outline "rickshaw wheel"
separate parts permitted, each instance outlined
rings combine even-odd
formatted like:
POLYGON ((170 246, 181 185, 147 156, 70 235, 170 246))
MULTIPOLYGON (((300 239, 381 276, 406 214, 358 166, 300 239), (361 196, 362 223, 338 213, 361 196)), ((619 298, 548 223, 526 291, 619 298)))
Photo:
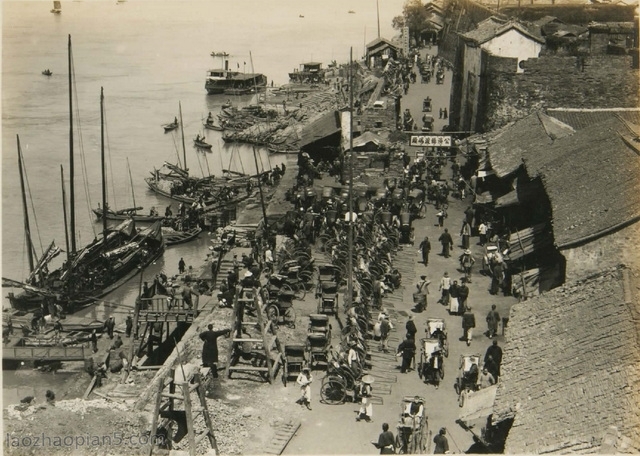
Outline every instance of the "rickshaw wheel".
POLYGON ((444 365, 441 365, 439 368, 439 376, 441 380, 444 379, 445 375, 444 369, 444 365))
POLYGON ((338 377, 333 376, 328 378, 324 380, 320 391, 321 397, 325 403, 331 405, 335 405, 340 404, 344 402, 346 397, 346 386, 342 380, 338 377))
POLYGON ((419 378, 422 379, 423 377, 423 371, 422 373, 423 365, 423 354, 421 354, 419 363, 416 367, 416 370, 417 368, 419 378))
POLYGON ((464 405, 466 392, 463 391, 460 395, 459 394, 458 401, 459 407, 463 407, 464 405))
POLYGON ((272 304, 267 307, 266 311, 267 317, 271 320, 276 322, 277 324, 279 317, 279 312, 278 307, 274 304, 272 304))
POLYGON ((288 307, 284 312, 284 320, 289 327, 291 328, 295 328, 296 319, 296 315, 295 311, 293 307, 288 307))
POLYGON ((461 393, 460 383, 460 379, 458 378, 457 377, 456 382, 454 385, 454 389, 459 396, 461 393))

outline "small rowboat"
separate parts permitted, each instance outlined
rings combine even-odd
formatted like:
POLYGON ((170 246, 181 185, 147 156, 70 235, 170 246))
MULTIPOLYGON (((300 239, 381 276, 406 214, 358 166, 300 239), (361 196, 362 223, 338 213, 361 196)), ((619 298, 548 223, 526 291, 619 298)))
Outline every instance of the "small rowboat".
POLYGON ((165 133, 175 130, 179 125, 179 123, 177 122, 173 122, 168 124, 163 125, 163 126, 165 133))
POLYGON ((216 125, 212 123, 206 123, 206 122, 203 124, 206 129, 217 131, 223 131, 224 129, 223 127, 216 125))
POLYGON ((198 226, 186 231, 176 231, 170 228, 163 227, 162 230, 163 234, 163 238, 166 246, 169 246, 188 242, 196 238, 202 231, 201 227, 198 226))
POLYGON ((42 71, 42 74, 46 76, 51 76, 52 74, 52 72, 48 69, 42 71))
POLYGON ((200 149, 206 149, 208 150, 212 148, 212 145, 207 143, 206 142, 202 140, 198 140, 194 139, 194 146, 200 149))

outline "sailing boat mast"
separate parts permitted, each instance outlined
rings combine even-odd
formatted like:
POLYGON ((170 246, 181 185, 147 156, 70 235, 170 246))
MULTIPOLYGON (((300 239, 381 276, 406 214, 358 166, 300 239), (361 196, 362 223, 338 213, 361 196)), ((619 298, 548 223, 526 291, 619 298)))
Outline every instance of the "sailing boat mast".
POLYGON ((353 145, 353 62, 352 60, 353 48, 350 48, 349 75, 349 85, 350 105, 349 115, 350 119, 349 142, 349 149, 350 153, 349 162, 349 215, 348 219, 349 223, 348 242, 348 257, 347 268, 348 272, 347 281, 347 297, 349 305, 351 305, 353 301, 353 218, 353 145))
POLYGON ((31 238, 27 203, 24 180, 23 171, 22 153, 21 150, 19 135, 17 135, 18 162, 23 205, 25 237, 26 239, 30 274, 34 269, 33 246, 31 238))
POLYGON ((101 135, 101 156, 102 178, 102 204, 103 238, 104 240, 103 245, 106 246, 107 226, 107 219, 106 176, 106 169, 104 145, 104 101, 103 88, 101 87, 100 101, 101 135))
POLYGON ((130 178, 130 182, 132 193, 132 197, 134 210, 137 206, 136 205, 135 196, 132 178, 129 162, 128 158, 128 156, 126 160, 127 161, 127 165, 128 173, 130 178))
POLYGON ((63 213, 65 232, 65 237, 67 256, 67 260, 69 263, 69 251, 70 253, 69 244, 69 240, 68 223, 67 216, 66 195, 64 183, 64 176, 63 167, 61 163, 60 167, 61 173, 62 199, 63 207, 63 213))
POLYGON ((183 151, 183 155, 184 171, 188 171, 187 163, 186 158, 186 149, 184 135, 183 122, 181 106, 181 102, 179 102, 180 125, 181 130, 181 134, 183 151))
POLYGON ((267 217, 266 208, 262 189, 261 180, 261 172, 259 171, 257 158, 255 146, 253 146, 253 152, 256 169, 256 173, 258 180, 258 187, 260 195, 261 201, 261 205, 263 214, 264 226, 264 238, 268 240, 269 238, 269 233, 267 217))
POLYGON ((68 38, 68 51, 69 91, 69 102, 70 122, 69 141, 70 147, 69 164, 70 186, 70 230, 71 250, 71 254, 75 256, 76 250, 75 219, 75 204, 74 181, 74 148, 73 125, 73 113, 72 90, 72 57, 71 36, 69 33, 68 38))

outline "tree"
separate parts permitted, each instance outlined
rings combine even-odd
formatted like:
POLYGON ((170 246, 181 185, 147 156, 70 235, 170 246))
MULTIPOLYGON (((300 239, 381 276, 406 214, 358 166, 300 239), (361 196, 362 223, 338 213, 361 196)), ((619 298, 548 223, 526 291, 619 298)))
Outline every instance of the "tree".
POLYGON ((426 27, 428 14, 421 0, 406 0, 403 6, 403 12, 402 16, 397 16, 392 19, 392 24, 393 28, 399 30, 406 26, 409 26, 409 35, 414 37, 419 42, 421 31, 426 27))

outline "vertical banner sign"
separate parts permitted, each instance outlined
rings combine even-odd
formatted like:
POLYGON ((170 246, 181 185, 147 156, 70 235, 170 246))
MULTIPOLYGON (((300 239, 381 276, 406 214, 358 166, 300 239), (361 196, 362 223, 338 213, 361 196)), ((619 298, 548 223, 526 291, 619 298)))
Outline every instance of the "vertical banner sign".
POLYGON ((409 27, 404 26, 402 30, 402 49, 404 53, 405 56, 409 56, 410 42, 409 27))
POLYGON ((350 144, 350 133, 351 135, 350 128, 351 128, 350 121, 351 111, 341 111, 341 120, 342 142, 342 146, 344 151, 349 150, 350 144))

